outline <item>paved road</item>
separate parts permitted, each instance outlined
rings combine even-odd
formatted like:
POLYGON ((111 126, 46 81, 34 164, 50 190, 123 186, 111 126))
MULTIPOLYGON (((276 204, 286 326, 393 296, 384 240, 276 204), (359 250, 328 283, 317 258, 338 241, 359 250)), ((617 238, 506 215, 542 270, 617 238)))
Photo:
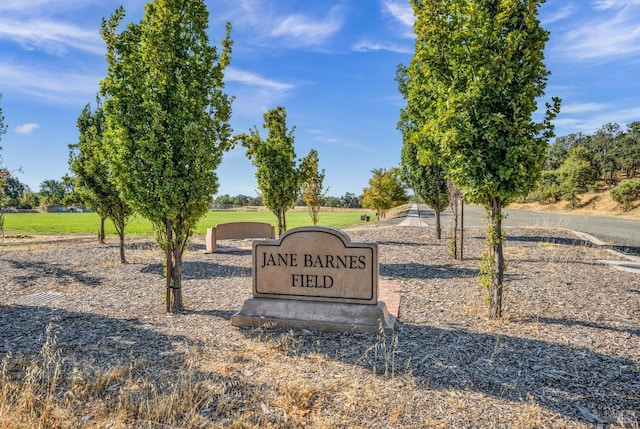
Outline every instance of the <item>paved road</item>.
MULTIPOLYGON (((503 222, 505 227, 526 226, 556 227, 569 229, 588 234, 613 247, 618 248, 626 253, 640 255, 640 221, 613 217, 591 216, 583 216, 510 209, 505 209, 506 218, 503 222)), ((465 205, 464 210, 464 221, 465 227, 484 226, 483 222, 485 218, 485 209, 479 206, 465 205)), ((420 204, 418 216, 429 225, 434 225, 434 212, 425 205, 420 204)), ((449 226, 451 212, 447 211, 442 214, 442 223, 443 227, 449 226)), ((416 212, 411 210, 406 215, 410 216, 416 216, 416 212)))

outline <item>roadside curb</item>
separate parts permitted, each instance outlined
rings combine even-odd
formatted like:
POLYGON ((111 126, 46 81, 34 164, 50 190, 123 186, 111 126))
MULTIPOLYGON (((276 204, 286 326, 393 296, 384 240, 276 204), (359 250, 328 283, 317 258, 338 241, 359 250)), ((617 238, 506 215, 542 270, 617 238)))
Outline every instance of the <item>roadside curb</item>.
POLYGON ((615 268, 623 271, 635 273, 640 273, 640 257, 632 255, 626 254, 610 247, 611 246, 594 237, 586 233, 572 230, 568 230, 578 237, 589 242, 595 246, 603 249, 619 257, 626 259, 631 262, 611 260, 599 260, 600 263, 611 265, 615 268))

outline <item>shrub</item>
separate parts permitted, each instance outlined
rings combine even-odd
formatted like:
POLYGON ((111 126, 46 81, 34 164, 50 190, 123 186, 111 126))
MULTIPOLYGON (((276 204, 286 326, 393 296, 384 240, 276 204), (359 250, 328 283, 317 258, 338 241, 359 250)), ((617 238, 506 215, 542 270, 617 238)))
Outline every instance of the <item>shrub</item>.
POLYGON ((619 184, 610 191, 610 194, 613 200, 621 204, 623 211, 629 211, 632 207, 632 202, 640 198, 640 179, 631 179, 623 182, 619 184))

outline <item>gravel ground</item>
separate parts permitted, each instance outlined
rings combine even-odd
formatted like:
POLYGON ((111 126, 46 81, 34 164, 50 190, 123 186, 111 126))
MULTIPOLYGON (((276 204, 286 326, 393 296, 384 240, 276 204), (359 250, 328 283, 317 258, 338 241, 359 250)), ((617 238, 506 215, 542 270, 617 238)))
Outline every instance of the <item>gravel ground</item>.
POLYGON ((224 416, 209 416, 212 426, 229 424, 242 412, 257 425, 266 419, 277 427, 637 427, 640 417, 640 274, 620 271, 597 261, 619 257, 591 246, 563 230, 519 228, 508 229, 505 316, 501 321, 488 320, 477 275, 481 251, 485 248, 482 229, 466 230, 465 261, 454 261, 448 256, 446 240, 434 240, 433 228, 371 225, 346 230, 352 239, 379 242, 380 276, 398 282, 401 295, 400 316, 393 335, 232 328, 229 319, 251 295, 250 241, 221 241, 224 253, 204 254, 204 237, 195 237, 185 258, 184 281, 185 314, 169 315, 164 312, 162 252, 147 238, 130 238, 127 245, 128 264, 120 264, 117 244, 98 245, 89 237, 7 237, 0 241, 0 358, 9 362, 9 372, 19 357, 36 356, 48 336, 54 337, 66 370, 97 374, 118 366, 144 361, 139 377, 165 382, 191 351, 197 350, 198 379, 225 379, 237 389, 242 406, 224 416), (312 382, 321 401, 302 414, 281 405, 283 392, 312 382))

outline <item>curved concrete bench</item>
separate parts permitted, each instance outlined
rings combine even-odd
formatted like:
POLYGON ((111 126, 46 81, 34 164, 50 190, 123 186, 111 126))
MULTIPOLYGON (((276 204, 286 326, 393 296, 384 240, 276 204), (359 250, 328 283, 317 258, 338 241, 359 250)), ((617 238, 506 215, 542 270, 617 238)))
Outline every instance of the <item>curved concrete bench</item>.
POLYGON ((228 223, 218 224, 214 227, 208 228, 206 234, 205 240, 206 248, 206 253, 214 253, 217 248, 217 240, 230 239, 245 239, 252 238, 275 239, 275 227, 268 223, 258 222, 232 222, 228 223))

